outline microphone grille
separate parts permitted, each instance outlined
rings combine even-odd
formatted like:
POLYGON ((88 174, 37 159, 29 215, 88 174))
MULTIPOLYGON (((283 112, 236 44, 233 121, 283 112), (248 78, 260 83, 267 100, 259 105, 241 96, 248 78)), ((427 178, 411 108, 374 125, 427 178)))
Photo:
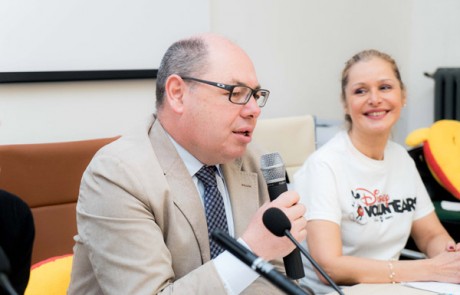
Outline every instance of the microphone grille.
POLYGON ((264 177, 267 183, 282 181, 285 181, 286 173, 285 167, 281 155, 277 152, 272 153, 261 155, 261 170, 264 177))

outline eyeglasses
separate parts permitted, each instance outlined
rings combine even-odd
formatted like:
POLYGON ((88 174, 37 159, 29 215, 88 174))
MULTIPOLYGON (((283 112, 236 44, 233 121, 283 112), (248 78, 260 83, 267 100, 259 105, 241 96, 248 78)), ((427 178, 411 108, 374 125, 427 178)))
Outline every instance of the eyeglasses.
POLYGON ((189 80, 198 82, 206 84, 220 88, 229 91, 229 102, 240 105, 244 105, 248 103, 251 97, 254 97, 259 107, 263 107, 265 105, 270 93, 270 90, 260 89, 253 89, 247 86, 237 85, 229 85, 221 83, 213 82, 199 79, 190 77, 180 77, 184 80, 189 80))

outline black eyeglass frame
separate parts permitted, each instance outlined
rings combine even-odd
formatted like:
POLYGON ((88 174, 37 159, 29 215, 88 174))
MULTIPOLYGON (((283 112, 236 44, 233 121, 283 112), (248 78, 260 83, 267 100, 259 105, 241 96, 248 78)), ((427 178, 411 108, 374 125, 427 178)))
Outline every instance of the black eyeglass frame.
POLYGON ((185 80, 189 80, 198 82, 213 86, 229 91, 229 95, 228 99, 231 103, 239 105, 244 105, 248 103, 251 97, 254 97, 256 100, 257 104, 260 108, 264 107, 268 99, 270 92, 269 90, 260 88, 258 89, 252 89, 251 87, 244 85, 231 85, 205 80, 200 79, 191 77, 181 76, 181 79, 185 80), (247 97, 246 98, 244 102, 236 102, 232 101, 232 97, 233 91, 235 87, 244 87, 250 89, 251 91, 247 97), (260 91, 266 92, 266 95, 264 95, 264 99, 262 101, 260 105, 259 103, 259 98, 256 98, 253 95, 260 91))

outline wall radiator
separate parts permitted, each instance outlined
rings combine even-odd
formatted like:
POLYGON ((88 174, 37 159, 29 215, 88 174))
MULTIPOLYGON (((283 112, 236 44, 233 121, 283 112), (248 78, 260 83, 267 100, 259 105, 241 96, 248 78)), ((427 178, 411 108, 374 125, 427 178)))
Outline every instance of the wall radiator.
POLYGON ((434 106, 434 119, 435 121, 443 119, 447 119, 460 120, 460 68, 438 68, 434 74, 428 76, 432 77, 435 81, 434 106))

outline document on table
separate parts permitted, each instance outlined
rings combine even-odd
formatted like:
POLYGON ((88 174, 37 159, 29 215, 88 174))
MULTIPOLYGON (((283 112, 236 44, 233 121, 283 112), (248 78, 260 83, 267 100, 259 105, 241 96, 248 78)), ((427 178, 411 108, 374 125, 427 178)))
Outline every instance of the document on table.
POLYGON ((436 292, 437 294, 456 295, 460 295, 460 284, 443 283, 437 282, 405 282, 400 284, 410 287, 429 291, 436 292))

